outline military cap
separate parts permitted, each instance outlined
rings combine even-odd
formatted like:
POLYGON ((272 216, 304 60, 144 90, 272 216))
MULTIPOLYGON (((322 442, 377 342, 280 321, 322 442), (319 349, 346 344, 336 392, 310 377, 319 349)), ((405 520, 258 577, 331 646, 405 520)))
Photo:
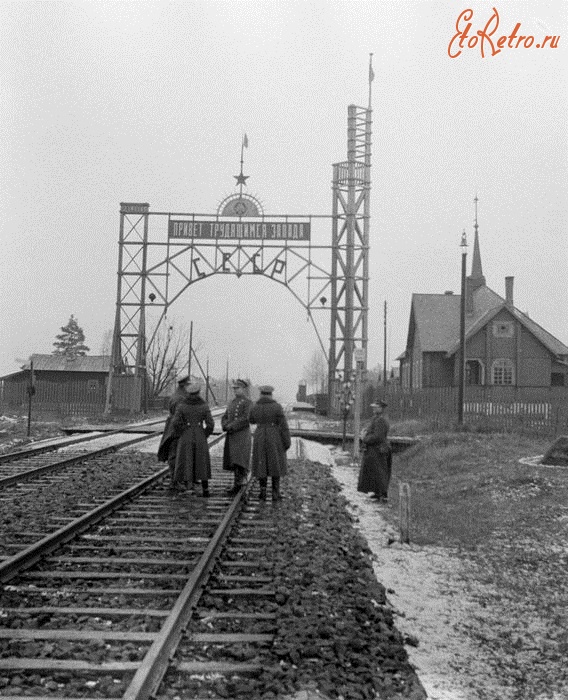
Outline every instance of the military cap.
POLYGON ((178 380, 178 385, 180 386, 184 386, 190 382, 190 377, 188 376, 186 376, 178 380))
POLYGON ((192 383, 187 386, 187 390, 189 394, 193 394, 198 393, 200 392, 201 388, 200 384, 196 383, 192 383))
POLYGON ((248 383, 244 380, 240 379, 236 379, 232 384, 233 388, 248 388, 248 383))
POLYGON ((263 385, 258 387, 261 394, 272 394, 275 388, 269 385, 263 385))

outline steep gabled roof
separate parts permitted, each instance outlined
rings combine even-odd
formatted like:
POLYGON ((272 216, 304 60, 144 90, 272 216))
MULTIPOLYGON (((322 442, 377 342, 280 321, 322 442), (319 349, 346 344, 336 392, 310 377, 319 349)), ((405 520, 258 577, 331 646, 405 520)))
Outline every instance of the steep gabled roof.
POLYGON ((499 295, 484 284, 473 291, 473 313, 466 317, 466 328, 476 322, 477 319, 491 310, 502 305, 505 302, 504 298, 499 295))
MULTIPOLYGON (((554 355, 568 355, 568 347, 549 333, 527 316, 513 306, 509 306, 504 302, 481 316, 476 321, 466 328, 466 340, 472 337, 496 316, 502 309, 506 310, 516 319, 554 355)), ((455 354, 459 349, 459 339, 448 351, 448 356, 455 354)))
MULTIPOLYGON (((447 294, 413 294, 406 350, 397 359, 402 360, 408 357, 415 335, 418 339, 421 352, 446 352, 448 357, 456 353, 460 345, 460 325, 461 295, 447 294)), ((476 193, 475 200, 474 247, 471 274, 467 279, 468 291, 466 298, 467 313, 465 320, 466 339, 471 337, 487 324, 504 307, 561 362, 568 358, 568 347, 512 305, 507 305, 504 299, 486 286, 482 270, 477 215, 477 205, 478 199, 476 193)))
POLYGON ((513 307, 511 311, 516 318, 544 345, 553 353, 556 355, 568 355, 568 347, 530 318, 525 314, 513 307))
MULTIPOLYGON (((64 355, 40 354, 32 354, 31 359, 34 365, 34 371, 61 371, 84 372, 108 372, 110 364, 110 356, 103 355, 99 356, 84 356, 71 360, 66 359, 64 355)), ((30 364, 26 363, 22 369, 29 369, 30 364)))
MULTIPOLYGON (((447 294, 412 294, 411 323, 415 324, 415 333, 419 334, 421 352, 445 352, 451 357, 459 348, 459 336, 461 295, 447 294)), ((515 307, 506 304, 504 299, 484 284, 473 291, 473 314, 466 315, 466 339, 470 338, 488 323, 504 307, 534 336, 555 356, 568 356, 568 347, 515 307)), ((406 352, 397 359, 404 359, 406 352)), ((410 332, 407 347, 410 341, 410 332)))
POLYGON ((413 315, 420 341, 420 348, 422 352, 446 352, 456 339, 456 329, 459 334, 460 310, 460 296, 451 294, 412 294, 411 315, 413 315))

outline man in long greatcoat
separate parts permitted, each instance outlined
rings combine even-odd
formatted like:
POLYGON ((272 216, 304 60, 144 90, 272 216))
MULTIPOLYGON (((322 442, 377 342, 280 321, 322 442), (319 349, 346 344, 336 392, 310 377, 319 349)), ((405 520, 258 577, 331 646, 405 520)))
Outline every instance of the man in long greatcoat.
POLYGON ((185 400, 178 404, 172 422, 173 434, 179 436, 177 445, 174 475, 174 489, 184 491, 195 482, 202 481, 203 497, 209 497, 209 480, 211 476, 211 465, 209 449, 207 439, 214 431, 214 421, 209 406, 199 394, 200 390, 199 384, 190 384, 187 389, 188 395, 185 400))
POLYGON ((223 470, 233 471, 234 477, 233 487, 227 491, 227 495, 232 496, 236 494, 246 482, 250 465, 251 437, 249 415, 252 403, 246 394, 249 385, 245 380, 237 379, 233 385, 235 397, 228 406, 226 411, 221 420, 221 425, 226 434, 223 456, 223 470))
POLYGON ((392 451, 388 439, 389 423, 384 414, 387 404, 383 401, 370 404, 373 411, 373 416, 370 424, 363 435, 361 441, 364 448, 363 459, 359 476, 357 490, 364 493, 373 492, 375 498, 383 502, 387 502, 389 484, 391 479, 392 463, 392 451))
POLYGON ((190 382, 190 376, 182 377, 178 382, 178 387, 170 398, 169 403, 169 415, 166 420, 162 437, 158 450, 158 458, 162 461, 167 461, 170 473, 170 489, 173 489, 173 478, 175 466, 178 438, 173 435, 172 426, 172 421, 178 404, 186 399, 188 395, 187 388, 190 382))
POLYGON ((260 398, 253 406, 250 413, 250 423, 257 425, 253 438, 252 461, 252 475, 259 479, 260 487, 259 499, 265 501, 268 475, 272 480, 272 501, 279 501, 282 497, 280 491, 280 478, 287 473, 287 464, 286 451, 290 448, 291 440, 288 425, 281 405, 272 398, 273 387, 266 385, 260 387, 260 398))

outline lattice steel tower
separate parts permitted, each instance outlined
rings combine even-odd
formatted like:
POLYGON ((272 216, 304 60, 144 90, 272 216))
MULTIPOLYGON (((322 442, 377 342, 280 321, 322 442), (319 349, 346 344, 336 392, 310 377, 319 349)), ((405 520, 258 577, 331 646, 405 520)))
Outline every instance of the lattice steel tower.
POLYGON ((348 109, 348 137, 347 160, 333 165, 333 207, 331 215, 265 215, 258 202, 241 191, 225 199, 216 214, 150 212, 148 203, 121 203, 116 313, 106 408, 137 411, 145 407, 148 391, 146 356, 153 343, 160 322, 164 321, 172 304, 195 283, 215 274, 263 275, 286 286, 307 311, 325 353, 325 344, 313 320, 313 313, 330 312, 330 341, 328 359, 328 387, 331 413, 337 411, 336 390, 339 382, 350 377, 355 364, 366 371, 368 334, 368 266, 370 198, 371 109, 350 105, 348 109), (323 244, 311 240, 312 224, 331 219, 331 241, 323 244), (161 316, 150 337, 146 338, 146 313, 149 305, 161 316))
POLYGON ((372 109, 349 105, 348 110, 348 139, 347 160, 333 165, 332 286, 329 365, 328 383, 331 409, 334 405, 334 398, 338 382, 351 376, 354 365, 354 356, 358 353, 363 370, 367 369, 369 252, 371 140, 372 109))

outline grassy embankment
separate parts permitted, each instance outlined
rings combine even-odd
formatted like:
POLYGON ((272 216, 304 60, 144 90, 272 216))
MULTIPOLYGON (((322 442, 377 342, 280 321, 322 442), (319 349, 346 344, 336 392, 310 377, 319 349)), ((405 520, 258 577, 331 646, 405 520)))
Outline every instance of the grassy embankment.
MULTIPOLYGON (((412 508, 410 539, 415 544, 447 547, 461 556, 469 596, 479 604, 479 614, 462 625, 462 630, 478 643, 500 677, 506 679, 515 700, 554 697, 553 692, 568 693, 568 672, 565 660, 568 650, 568 588, 565 583, 568 566, 568 467, 523 466, 518 459, 543 454, 551 439, 534 439, 512 434, 447 433, 427 436, 419 444, 394 458, 389 504, 384 510, 385 517, 396 527, 398 522, 398 485, 400 481, 410 483, 412 508)), ((392 434, 398 434, 397 426, 393 426, 392 434)))

